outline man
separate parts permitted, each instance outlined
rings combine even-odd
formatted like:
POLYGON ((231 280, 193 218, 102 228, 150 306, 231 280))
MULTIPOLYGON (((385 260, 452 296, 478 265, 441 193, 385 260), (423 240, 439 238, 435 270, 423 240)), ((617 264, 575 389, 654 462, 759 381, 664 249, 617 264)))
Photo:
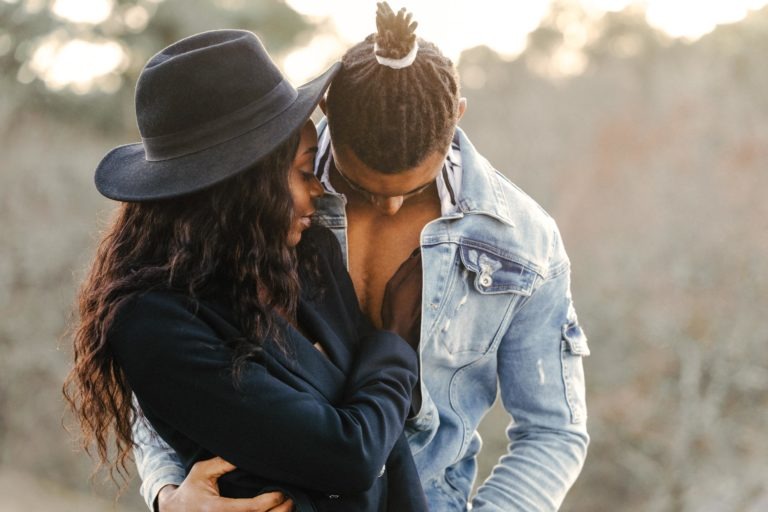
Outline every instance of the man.
MULTIPOLYGON (((315 172, 327 192, 317 203, 317 219, 331 229, 340 241, 362 309, 376 326, 396 330, 419 351, 421 363, 420 393, 406 431, 431 511, 467 510, 481 442, 475 429, 500 390, 503 404, 510 415, 509 448, 470 503, 475 512, 543 511, 556 510, 581 470, 588 446, 582 358, 590 353, 570 298, 570 265, 554 221, 536 203, 497 172, 475 149, 457 125, 466 108, 453 64, 432 44, 414 36, 415 25, 402 10, 396 15, 381 3, 377 19, 378 32, 349 50, 322 106, 328 120, 319 125, 319 149, 315 172)), ((142 492, 151 506, 157 495, 160 512, 203 510, 202 506, 213 505, 216 510, 270 510, 270 506, 257 503, 279 498, 271 494, 245 501, 216 501, 215 478, 230 467, 218 459, 194 470, 180 489, 184 473, 160 440, 150 440, 142 429, 138 433, 137 464, 144 480, 142 492)))

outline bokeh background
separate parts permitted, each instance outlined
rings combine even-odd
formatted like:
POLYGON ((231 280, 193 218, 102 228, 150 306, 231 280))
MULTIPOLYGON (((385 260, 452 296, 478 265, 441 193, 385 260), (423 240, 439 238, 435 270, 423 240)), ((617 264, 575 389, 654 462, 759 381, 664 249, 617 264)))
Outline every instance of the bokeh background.
MULTIPOLYGON (((622 0, 494 2, 412 0, 406 4, 420 23, 419 33, 446 49, 458 66, 469 108, 461 124, 480 151, 557 218, 572 260, 574 300, 590 340, 592 356, 585 360, 592 441, 585 469, 563 505, 563 511, 768 511, 768 75, 768 9, 764 0, 622 0)), ((132 104, 133 86, 143 63, 156 51, 180 38, 205 29, 235 27, 257 32, 296 83, 315 73, 374 28, 375 2, 367 0, 0 0, 0 511, 56 510, 60 511, 144 510, 134 477, 116 502, 117 489, 100 474, 90 483, 91 460, 75 447, 59 389, 72 359, 66 334, 75 290, 113 205, 98 195, 91 184, 94 165, 109 148, 138 139, 132 104)), ((484 421, 483 476, 504 449, 506 416, 496 407, 484 421)))

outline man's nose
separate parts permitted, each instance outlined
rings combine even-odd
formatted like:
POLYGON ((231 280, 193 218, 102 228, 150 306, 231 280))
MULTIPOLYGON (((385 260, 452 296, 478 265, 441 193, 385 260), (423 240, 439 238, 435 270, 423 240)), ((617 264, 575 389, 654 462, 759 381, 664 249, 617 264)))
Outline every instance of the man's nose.
POLYGON ((379 198, 374 198, 373 202, 377 209, 384 214, 390 216, 395 215, 399 211, 402 206, 404 200, 403 196, 393 196, 395 197, 379 198))

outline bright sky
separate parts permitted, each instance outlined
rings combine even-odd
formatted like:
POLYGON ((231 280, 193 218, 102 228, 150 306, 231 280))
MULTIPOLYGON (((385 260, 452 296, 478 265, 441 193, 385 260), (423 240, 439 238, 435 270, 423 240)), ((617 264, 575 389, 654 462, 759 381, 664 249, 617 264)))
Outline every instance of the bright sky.
MULTIPOLYGON (((527 35, 536 28, 547 12, 551 0, 500 1, 492 0, 390 0, 394 11, 406 5, 419 23, 417 35, 434 42, 456 62, 462 50, 484 44, 510 59, 524 50, 527 35)), ((345 49, 375 30, 376 0, 285 0, 291 7, 320 23, 319 28, 312 40, 286 57, 281 64, 293 83, 303 82, 323 69, 329 61, 339 57, 345 49)), ((693 40, 713 30, 718 24, 735 22, 745 17, 749 11, 768 5, 768 0, 579 0, 580 4, 596 17, 607 11, 618 11, 633 3, 644 5, 649 23, 672 36, 693 40)), ((71 87, 75 92, 86 92, 95 78, 113 76, 125 63, 125 53, 118 44, 84 40, 66 41, 57 36, 50 37, 39 46, 23 79, 28 80, 34 75, 42 77, 51 88, 71 87)), ((115 0, 54 0, 52 10, 59 17, 76 23, 97 24, 105 20, 115 7, 115 0)), ((137 7, 122 14, 127 25, 139 31, 145 25, 149 16, 143 8, 137 7)), ((578 72, 578 63, 570 62, 566 53, 562 65, 578 72)), ((113 81, 99 79, 101 89, 108 90, 116 86, 113 81)))
MULTIPOLYGON (((394 11, 404 6, 413 13, 415 20, 419 22, 418 35, 435 43, 456 62, 462 50, 480 45, 487 45, 507 58, 513 58, 524 50, 528 34, 537 27, 547 13, 551 0, 500 1, 493 0, 389 0, 394 11)), ((347 47, 375 31, 376 0, 285 0, 297 11, 320 20, 328 20, 314 40, 288 57, 283 64, 286 73, 296 81, 303 81, 321 71, 330 57, 339 57, 347 47)), ((744 18, 750 10, 758 9, 767 4, 768 0, 575 0, 591 14, 597 17, 608 11, 619 11, 632 4, 644 5, 648 23, 672 36, 694 40, 711 31, 719 24, 734 22, 744 18)))

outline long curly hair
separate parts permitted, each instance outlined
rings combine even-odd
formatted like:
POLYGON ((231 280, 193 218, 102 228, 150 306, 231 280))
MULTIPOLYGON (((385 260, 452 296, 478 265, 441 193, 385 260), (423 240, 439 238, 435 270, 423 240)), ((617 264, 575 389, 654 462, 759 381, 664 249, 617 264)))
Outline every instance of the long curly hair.
POLYGON ((300 293, 297 251, 287 243, 293 212, 288 180, 288 170, 299 144, 298 132, 253 168, 208 189, 174 199, 141 203, 123 203, 100 241, 93 262, 78 293, 76 306, 78 317, 73 327, 74 365, 64 384, 63 393, 81 426, 80 444, 97 462, 97 468, 108 465, 110 478, 116 482, 116 473, 126 478, 126 463, 132 449, 131 426, 137 415, 130 387, 110 348, 107 334, 119 308, 134 295, 153 289, 179 290, 196 300, 214 294, 228 300, 240 325, 243 337, 229 342, 233 351, 233 379, 237 379, 239 367, 247 360, 258 355, 263 340, 270 336, 281 339, 275 312, 294 319, 300 293), (116 452, 113 459, 111 440, 114 436, 116 452))

